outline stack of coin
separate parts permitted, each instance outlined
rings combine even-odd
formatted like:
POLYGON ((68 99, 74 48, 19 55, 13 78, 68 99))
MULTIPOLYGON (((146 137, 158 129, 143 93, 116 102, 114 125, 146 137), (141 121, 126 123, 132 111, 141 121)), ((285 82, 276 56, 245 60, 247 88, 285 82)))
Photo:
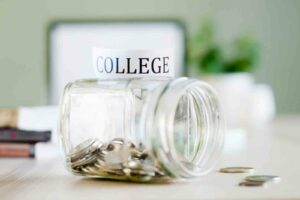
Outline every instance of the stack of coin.
POLYGON ((145 146, 141 144, 137 146, 131 142, 118 137, 108 143, 104 143, 95 138, 84 141, 76 146, 69 154, 67 161, 72 170, 75 174, 93 177, 100 177, 109 179, 126 180, 140 182, 162 179, 166 179, 167 177, 162 169, 158 165, 150 154, 146 150, 145 146))

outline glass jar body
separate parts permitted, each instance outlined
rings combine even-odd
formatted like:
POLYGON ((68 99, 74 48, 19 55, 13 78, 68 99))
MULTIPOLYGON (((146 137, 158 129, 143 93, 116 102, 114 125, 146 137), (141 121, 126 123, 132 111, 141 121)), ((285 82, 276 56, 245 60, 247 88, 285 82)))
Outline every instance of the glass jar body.
POLYGON ((93 177, 99 177, 123 180, 141 181, 160 180, 176 178, 183 178, 199 176, 208 172, 216 162, 223 143, 223 132, 219 104, 213 91, 208 85, 196 80, 184 78, 170 80, 134 79, 111 81, 113 80, 88 80, 76 81, 67 85, 61 103, 60 124, 59 129, 60 139, 65 155, 66 165, 69 170, 75 174, 93 177))

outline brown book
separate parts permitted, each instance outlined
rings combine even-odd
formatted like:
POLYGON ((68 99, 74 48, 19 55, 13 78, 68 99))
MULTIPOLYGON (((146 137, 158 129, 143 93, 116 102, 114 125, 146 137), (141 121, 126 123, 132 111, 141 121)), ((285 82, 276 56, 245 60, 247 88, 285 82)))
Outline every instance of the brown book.
POLYGON ((31 157, 31 158, 35 157, 35 151, 34 144, 24 143, 6 143, 0 142, 0 157, 31 157))

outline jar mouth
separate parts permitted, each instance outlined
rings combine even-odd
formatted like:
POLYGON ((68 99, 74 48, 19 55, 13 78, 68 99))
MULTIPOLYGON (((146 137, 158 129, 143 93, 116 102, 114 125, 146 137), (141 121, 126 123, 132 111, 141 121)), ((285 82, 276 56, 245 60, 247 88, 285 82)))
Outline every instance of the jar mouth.
POLYGON ((200 176, 209 172, 215 165, 221 151, 223 144, 222 122, 219 103, 213 89, 205 83, 194 79, 180 78, 169 82, 165 87, 158 97, 154 117, 153 142, 155 146, 153 149, 161 161, 163 166, 173 175, 179 177, 191 177, 200 176))

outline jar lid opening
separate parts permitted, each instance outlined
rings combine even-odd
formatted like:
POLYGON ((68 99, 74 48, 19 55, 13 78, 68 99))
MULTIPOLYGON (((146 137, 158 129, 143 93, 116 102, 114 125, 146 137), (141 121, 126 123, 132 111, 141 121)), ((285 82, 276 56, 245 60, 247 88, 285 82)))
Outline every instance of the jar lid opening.
POLYGON ((208 172, 214 165, 218 157, 217 155, 220 151, 223 139, 221 136, 220 129, 222 121, 220 117, 220 109, 213 90, 206 84, 196 80, 186 79, 176 79, 169 84, 160 99, 158 104, 156 116, 158 121, 156 122, 159 142, 163 150, 165 160, 164 165, 178 176, 183 177, 188 177, 199 176, 208 172))

